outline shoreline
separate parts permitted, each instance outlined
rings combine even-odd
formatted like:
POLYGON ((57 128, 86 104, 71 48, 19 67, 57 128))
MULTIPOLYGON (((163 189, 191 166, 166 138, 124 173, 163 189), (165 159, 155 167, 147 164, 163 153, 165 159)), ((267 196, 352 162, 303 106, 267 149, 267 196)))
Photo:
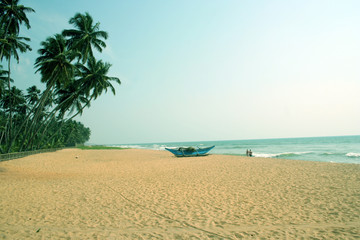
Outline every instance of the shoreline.
POLYGON ((220 154, 246 156, 246 150, 252 150, 253 156, 257 157, 304 160, 309 161, 329 162, 350 163, 360 164, 360 136, 355 136, 320 137, 313 138, 269 139, 243 140, 212 141, 198 142, 161 143, 135 144, 116 144, 111 146, 127 147, 141 149, 145 149, 162 150, 166 147, 170 148, 175 147, 197 147, 206 147, 215 145, 216 147, 209 154, 220 154))
POLYGON ((336 164, 324 162, 271 158, 263 158, 213 154, 203 157, 177 158, 164 151, 135 149, 109 150, 91 150, 65 149, 56 152, 39 154, 0 163, 1 194, 0 205, 0 237, 5 238, 86 238, 113 239, 154 238, 164 239, 185 238, 217 239, 302 238, 355 238, 360 236, 360 188, 359 184, 360 165, 344 163, 336 164))
MULTIPOLYGON (((276 159, 283 160, 296 161, 315 162, 319 163, 338 164, 347 164, 360 165, 360 162, 356 163, 343 162, 327 161, 311 160, 297 159, 293 159, 277 157, 260 157, 254 156, 250 157, 245 155, 246 154, 231 154, 213 153, 209 152, 211 153, 205 156, 208 156, 212 155, 227 156, 232 156, 244 158, 249 158, 268 159, 276 159)), ((159 151, 167 153, 171 156, 175 157, 175 156, 165 150, 158 150, 142 148, 134 148, 128 147, 130 148, 114 147, 108 147, 104 146, 104 148, 98 148, 100 149, 94 148, 95 149, 87 148, 83 149, 79 148, 75 148, 75 149, 86 150, 132 150, 130 149, 137 150, 144 150, 155 151, 155 152, 159 151)), ((179 157, 180 160, 183 157, 179 157)))

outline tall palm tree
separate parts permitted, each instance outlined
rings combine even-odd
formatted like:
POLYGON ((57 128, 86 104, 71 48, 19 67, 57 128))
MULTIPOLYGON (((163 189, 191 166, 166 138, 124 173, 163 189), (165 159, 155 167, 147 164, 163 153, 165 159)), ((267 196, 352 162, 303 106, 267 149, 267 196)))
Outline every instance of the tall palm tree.
POLYGON ((20 52, 26 52, 27 50, 31 50, 30 46, 21 40, 30 41, 30 38, 20 37, 18 36, 20 31, 20 25, 23 24, 29 29, 31 27, 28 19, 26 13, 36 12, 32 8, 19 5, 19 0, 0 0, 0 58, 1 61, 5 55, 8 62, 8 66, 9 70, 8 75, 8 89, 10 92, 10 60, 13 55, 19 64, 19 57, 17 51, 18 48, 20 52))
POLYGON ((14 57, 19 64, 20 57, 19 59, 19 57, 18 50, 22 53, 33 50, 29 47, 31 46, 24 42, 29 42, 31 38, 23 37, 19 37, 18 35, 14 34, 5 34, 7 35, 3 35, 3 41, 0 42, 1 53, 0 60, 4 60, 2 59, 5 58, 9 61, 9 58, 14 57))
POLYGON ((23 24, 29 29, 30 25, 29 21, 25 13, 36 12, 32 8, 19 5, 19 0, 0 0, 0 56, 0 60, 3 60, 4 55, 7 60, 9 69, 8 74, 8 90, 10 91, 11 88, 10 83, 10 60, 12 56, 19 62, 19 57, 17 52, 17 48, 21 52, 25 52, 31 49, 29 45, 23 42, 23 40, 30 41, 30 38, 20 37, 18 36, 20 31, 20 25, 23 24))
POLYGON ((11 109, 13 110, 24 104, 25 99, 23 94, 22 91, 14 86, 13 86, 10 91, 6 90, 3 97, 0 100, 1 107, 5 109, 9 112, 11 109))
POLYGON ((24 24, 28 29, 30 28, 30 24, 26 14, 27 13, 35 12, 34 9, 30 8, 31 7, 26 7, 23 5, 19 5, 19 0, 0 0, 0 24, 2 29, 4 29, 6 34, 14 34, 18 35, 20 30, 20 25, 24 23, 24 24))
MULTIPOLYGON (((66 46, 66 42, 64 37, 60 34, 56 34, 55 36, 47 38, 46 41, 41 42, 42 48, 37 51, 41 55, 36 59, 35 64, 36 72, 41 72, 41 82, 46 83, 46 88, 40 98, 38 102, 34 108, 32 120, 29 124, 28 120, 30 117, 30 112, 27 116, 25 120, 26 124, 21 128, 25 128, 25 132, 23 135, 23 143, 25 143, 28 137, 33 133, 34 129, 37 124, 44 109, 44 107, 52 92, 55 86, 59 86, 66 85, 73 78, 75 66, 71 62, 76 56, 73 51, 69 51, 66 46)), ((13 144, 13 140, 9 144, 9 148, 13 144)), ((19 132, 15 135, 18 136, 19 132)))
POLYGON ((49 115, 48 114, 47 123, 41 128, 37 129, 42 131, 40 138, 38 148, 45 147, 45 141, 43 141, 45 137, 46 132, 49 128, 50 124, 54 123, 53 119, 55 118, 55 114, 59 112, 57 118, 60 122, 60 125, 57 126, 57 130, 52 133, 48 140, 52 140, 57 135, 63 126, 63 124, 67 122, 63 119, 68 111, 70 115, 75 110, 82 113, 84 106, 89 106, 89 101, 86 97, 83 90, 80 87, 78 81, 73 81, 65 87, 60 89, 57 89, 55 93, 56 97, 55 101, 57 105, 49 115), (43 144, 43 146, 40 145, 43 144))
POLYGON ((0 60, 3 60, 3 58, 6 58, 8 65, 8 87, 9 91, 11 87, 10 85, 11 79, 10 75, 11 71, 10 65, 11 67, 11 57, 14 57, 18 64, 19 62, 19 52, 23 53, 29 50, 30 51, 32 50, 30 46, 26 43, 23 41, 30 41, 30 38, 24 37, 20 37, 14 34, 9 34, 11 35, 4 35, 4 38, 5 37, 3 42, 0 42, 0 49, 1 53, 0 60))
POLYGON ((38 89, 34 84, 34 86, 27 88, 27 93, 29 94, 25 95, 25 98, 28 102, 28 104, 33 105, 34 105, 39 101, 40 95, 40 91, 41 93, 40 89, 38 89))
POLYGON ((53 37, 49 37, 46 41, 41 42, 42 48, 37 51, 41 55, 36 59, 35 64, 36 72, 41 72, 41 82, 46 83, 47 88, 51 88, 55 85, 59 87, 67 84, 72 80, 74 75, 75 67, 71 62, 78 54, 71 50, 66 47, 66 40, 61 34, 57 34, 53 37))
POLYGON ((36 12, 32 8, 19 5, 19 0, 0 0, 0 56, 0 60, 3 60, 4 55, 8 61, 9 73, 9 80, 8 78, 9 88, 10 91, 10 58, 13 56, 19 64, 19 57, 17 51, 18 48, 21 53, 31 50, 29 45, 23 42, 23 40, 30 41, 30 38, 22 37, 18 37, 20 30, 20 25, 24 23, 27 28, 30 29, 30 24, 28 19, 25 13, 36 12))
POLYGON ((11 62, 11 57, 14 57, 18 64, 19 62, 19 52, 23 53, 29 50, 31 51, 32 50, 30 46, 26 43, 23 41, 30 41, 30 39, 26 37, 20 37, 14 34, 9 34, 11 35, 5 35, 5 41, 0 43, 1 53, 0 61, 1 60, 3 60, 4 56, 7 60, 8 64, 8 70, 7 72, 8 76, 7 80, 8 84, 8 90, 12 89, 11 88, 11 81, 12 83, 11 74, 11 70, 10 66, 11 62))
POLYGON ((97 61, 93 56, 87 61, 87 66, 80 64, 81 63, 76 64, 78 70, 76 75, 78 76, 77 80, 81 90, 88 100, 88 101, 82 108, 78 109, 77 113, 69 118, 72 119, 78 115, 82 113, 83 109, 89 105, 91 101, 98 98, 103 92, 107 92, 109 88, 115 96, 115 89, 111 82, 113 81, 116 83, 121 84, 120 78, 115 77, 111 77, 107 76, 109 70, 112 64, 105 63, 101 60, 97 61))
POLYGON ((114 77, 110 77, 106 75, 108 74, 111 64, 105 62, 105 63, 101 60, 97 60, 93 57, 87 61, 87 66, 79 64, 76 65, 79 70, 78 75, 80 79, 77 80, 81 82, 81 87, 91 99, 95 99, 100 96, 103 92, 107 92, 108 88, 112 91, 115 96, 115 89, 111 82, 113 81, 116 83, 121 84, 120 78, 114 77))
MULTIPOLYGON (((13 86, 9 92, 9 90, 5 90, 3 95, 0 99, 0 106, 4 109, 4 113, 7 115, 7 119, 9 119, 8 115, 12 115, 11 121, 7 120, 4 127, 5 127, 3 132, 0 138, 0 143, 3 139, 4 140, 6 144, 7 142, 14 139, 11 131, 9 131, 10 127, 8 126, 14 122, 16 122, 16 119, 19 119, 19 115, 21 115, 25 114, 26 110, 25 98, 21 90, 13 86)), ((16 126, 16 124, 13 125, 16 126)))
POLYGON ((4 48, 7 44, 6 33, 5 35, 5 31, 0 25, 0 60, 4 59, 3 58, 4 52, 4 48))
POLYGON ((67 48, 65 38, 61 34, 57 34, 53 37, 49 37, 46 41, 41 42, 42 48, 37 51, 41 55, 36 59, 35 64, 36 72, 41 72, 41 82, 46 83, 46 88, 39 101, 36 107, 30 126, 26 126, 26 131, 24 135, 23 144, 28 138, 32 139, 37 131, 36 132, 36 127, 39 123, 38 121, 43 112, 45 104, 51 95, 55 87, 60 88, 67 85, 73 79, 75 70, 75 66, 71 63, 73 59, 77 56, 77 53, 67 48))
POLYGON ((68 110, 70 114, 76 110, 78 112, 83 110, 83 106, 87 106, 91 103, 89 103, 90 99, 87 98, 85 93, 83 89, 81 87, 79 83, 79 81, 74 81, 65 88, 63 88, 58 90, 56 95, 57 95, 57 105, 61 115, 63 118, 68 110))
MULTIPOLYGON (((0 65, 0 99, 3 94, 6 88, 6 82, 8 79, 8 71, 4 70, 3 69, 2 65, 0 65)), ((13 81, 12 78, 11 81, 13 81)))
MULTIPOLYGON (((6 82, 8 78, 8 74, 6 70, 3 70, 3 68, 1 64, 0 66, 0 109, 2 108, 1 103, 2 100, 5 96, 6 86, 6 82)), ((0 111, 0 153, 3 153, 2 145, 3 145, 2 141, 4 138, 6 131, 8 123, 8 121, 5 121, 6 117, 4 112, 0 111)))
MULTIPOLYGON (((30 46, 24 42, 23 41, 23 40, 28 41, 30 41, 30 39, 25 37, 19 37, 19 36, 15 34, 11 34, 7 35, 5 33, 5 41, 0 43, 0 47, 1 55, 0 61, 4 56, 7 60, 8 64, 8 82, 7 80, 8 85, 8 89, 10 92, 11 88, 11 57, 14 57, 17 62, 19 63, 19 55, 18 50, 22 53, 28 51, 28 50, 32 50, 30 46)), ((11 99, 12 95, 10 95, 10 103, 9 107, 10 111, 8 120, 9 124, 7 129, 8 133, 6 141, 11 142, 12 142, 13 134, 12 127, 13 129, 12 122, 12 109, 13 111, 12 105, 12 101, 11 99)))
POLYGON ((91 16, 87 13, 83 14, 77 13, 74 17, 69 20, 69 23, 74 25, 75 29, 71 29, 65 30, 62 33, 65 37, 69 37, 68 42, 69 47, 76 50, 81 53, 81 60, 84 64, 90 57, 93 57, 93 53, 92 48, 93 47, 100 52, 102 52, 102 49, 106 47, 105 43, 102 39, 107 40, 108 36, 107 32, 99 30, 100 22, 94 24, 91 16))

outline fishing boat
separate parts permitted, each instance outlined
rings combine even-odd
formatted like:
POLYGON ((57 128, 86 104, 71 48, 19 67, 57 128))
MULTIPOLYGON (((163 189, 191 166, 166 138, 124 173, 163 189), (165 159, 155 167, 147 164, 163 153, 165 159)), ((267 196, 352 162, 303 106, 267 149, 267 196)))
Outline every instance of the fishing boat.
POLYGON ((208 155, 208 152, 216 146, 210 146, 212 147, 200 148, 188 147, 170 148, 164 148, 168 151, 172 153, 177 157, 187 157, 200 156, 204 156, 208 155))

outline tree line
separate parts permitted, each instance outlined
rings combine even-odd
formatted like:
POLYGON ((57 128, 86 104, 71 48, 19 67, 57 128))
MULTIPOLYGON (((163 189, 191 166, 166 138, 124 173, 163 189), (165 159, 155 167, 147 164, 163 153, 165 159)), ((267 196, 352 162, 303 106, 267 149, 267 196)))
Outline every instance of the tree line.
POLYGON ((85 143, 90 138, 90 129, 74 119, 77 115, 82 114, 85 108, 90 107, 90 103, 109 90, 115 95, 114 83, 120 84, 119 78, 107 76, 112 64, 94 58, 94 50, 101 52, 106 46, 105 41, 108 37, 108 33, 99 29, 100 22, 95 23, 89 13, 77 13, 68 21, 74 28, 65 30, 52 36, 41 42, 41 47, 38 51, 39 55, 34 64, 35 71, 41 75, 40 81, 45 85, 45 89, 41 91, 36 85, 27 88, 25 92, 15 86, 15 80, 11 78, 11 64, 20 62, 19 54, 32 50, 29 44, 30 38, 20 36, 20 29, 22 25, 30 30, 30 24, 27 14, 36 12, 32 8, 19 4, 19 0, 0 0, 0 58, 1 62, 0 69, 0 153, 69 146, 85 143))

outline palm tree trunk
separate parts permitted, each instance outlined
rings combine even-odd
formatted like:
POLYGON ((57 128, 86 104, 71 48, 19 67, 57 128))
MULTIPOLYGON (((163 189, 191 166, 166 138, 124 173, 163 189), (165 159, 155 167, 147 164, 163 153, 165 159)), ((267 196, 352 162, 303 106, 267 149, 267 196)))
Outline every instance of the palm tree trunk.
MULTIPOLYGON (((2 130, 2 133, 0 139, 0 144, 1 146, 4 138, 6 139, 7 129, 8 123, 9 123, 7 119, 3 132, 2 130)), ((5 153, 5 150, 4 149, 0 150, 3 152, 1 153, 5 153)), ((4 145, 5 146, 6 144, 6 140, 4 145)))
MULTIPOLYGON (((52 134, 52 137, 51 135, 48 141, 48 142, 52 141, 55 136, 60 132, 58 131, 61 131, 63 124, 68 120, 64 121, 66 120, 62 120, 60 123, 60 125, 54 134, 52 134)), ((38 148, 40 149, 44 147, 44 143, 41 147, 38 148)))
POLYGON ((34 143, 34 139, 38 133, 43 129, 42 134, 41 134, 37 144, 39 146, 44 137, 45 134, 48 127, 51 123, 51 122, 55 117, 56 112, 59 110, 59 106, 57 106, 49 113, 43 122, 44 123, 40 123, 40 126, 36 128, 35 132, 32 136, 29 142, 28 146, 25 147, 28 148, 30 143, 31 143, 30 149, 33 150, 33 145, 37 143, 34 143))
MULTIPOLYGON (((7 136, 5 136, 5 142, 11 142, 12 140, 12 108, 13 102, 12 102, 13 97, 11 91, 11 80, 10 76, 11 72, 10 63, 11 57, 9 57, 8 60, 8 82, 9 100, 9 125, 7 131, 7 136)), ((8 152, 12 149, 7 149, 7 153, 8 152)))
POLYGON ((36 111, 39 107, 42 100, 44 94, 43 93, 41 97, 38 101, 32 108, 28 113, 15 135, 12 141, 8 143, 8 148, 11 148, 13 144, 14 139, 17 139, 22 132, 24 133, 23 136, 26 135, 29 129, 29 126, 27 125, 31 116, 33 116, 33 120, 34 119, 35 113, 36 111))
POLYGON ((46 133, 50 125, 55 117, 55 113, 50 120, 49 120, 41 134, 41 135, 38 141, 37 146, 37 147, 35 148, 40 149, 41 145, 41 144, 43 141, 46 133))
POLYGON ((23 129, 25 129, 26 131, 27 127, 26 129, 26 124, 27 124, 34 110, 38 107, 39 103, 37 103, 29 112, 25 118, 25 119, 20 126, 14 137, 12 141, 8 143, 8 148, 11 148, 13 144, 13 141, 18 138, 23 129))
POLYGON ((68 119, 64 121, 63 120, 60 126, 56 132, 50 137, 49 141, 52 140, 61 129, 63 125, 64 122, 72 120, 72 119, 82 112, 83 109, 88 106, 90 102, 93 99, 91 98, 79 111, 68 119))
MULTIPOLYGON (((39 105, 38 106, 35 110, 35 112, 33 116, 33 120, 31 121, 30 125, 24 135, 22 143, 20 145, 20 150, 21 152, 24 148, 25 142, 30 139, 34 130, 33 129, 35 125, 36 127, 36 121, 37 121, 42 110, 48 98, 54 83, 47 87, 47 88, 44 93, 41 97, 39 101, 39 105)), ((29 143, 29 141, 27 145, 28 147, 29 143)))
POLYGON ((93 99, 91 98, 78 112, 68 119, 69 120, 71 120, 82 112, 85 108, 86 107, 91 103, 89 102, 93 99))

